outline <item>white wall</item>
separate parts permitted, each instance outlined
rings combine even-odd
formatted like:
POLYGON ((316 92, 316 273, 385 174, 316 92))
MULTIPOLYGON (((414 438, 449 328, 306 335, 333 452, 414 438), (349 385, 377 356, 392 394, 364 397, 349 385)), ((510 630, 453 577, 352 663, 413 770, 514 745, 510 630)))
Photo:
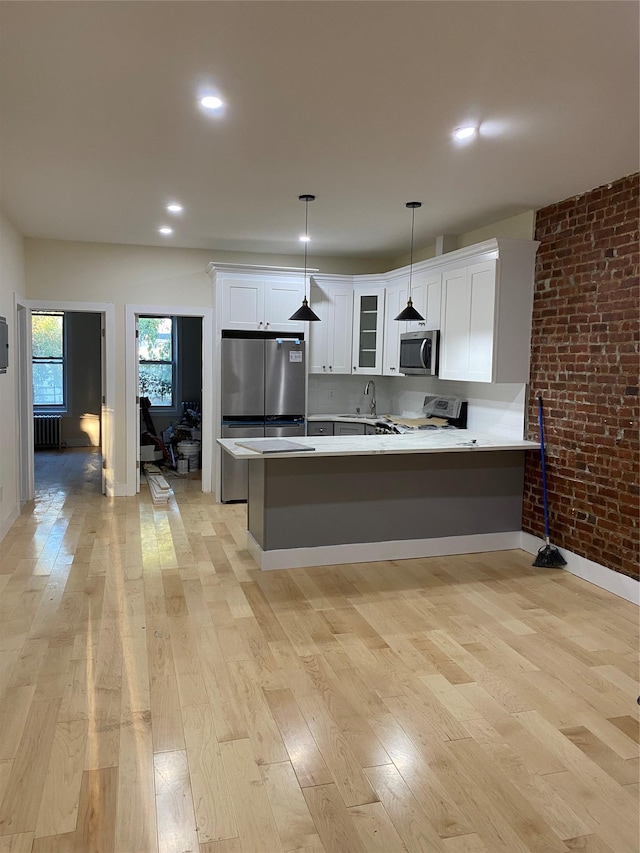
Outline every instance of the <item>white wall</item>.
POLYGON ((101 318, 99 313, 66 312, 65 319, 67 342, 67 386, 66 390, 67 410, 61 419, 62 441, 69 447, 100 446, 101 384, 101 318))
POLYGON ((0 500, 0 539, 4 536, 19 514, 18 460, 19 454, 17 406, 18 390, 16 363, 16 342, 15 297, 24 298, 25 286, 24 246, 22 237, 0 210, 0 315, 7 318, 9 329, 9 366, 6 374, 0 374, 0 486, 2 493, 0 500))
MULTIPOLYGON (((530 210, 464 233, 454 236, 456 248, 460 249, 494 238, 525 239, 530 240, 534 239, 536 210, 530 210)), ((436 257, 436 245, 434 243, 427 246, 421 247, 414 250, 414 263, 436 257)), ((391 264, 384 270, 396 269, 409 264, 410 256, 408 252, 392 260, 391 264)))
POLYGON ((178 305, 210 308, 212 301, 211 282, 205 270, 212 257, 209 251, 172 249, 31 239, 25 239, 27 297, 36 305, 39 300, 113 303, 115 312, 116 381, 114 407, 114 490, 116 495, 126 495, 127 454, 135 454, 135 448, 128 448, 126 434, 125 304, 146 304, 161 307, 178 305))

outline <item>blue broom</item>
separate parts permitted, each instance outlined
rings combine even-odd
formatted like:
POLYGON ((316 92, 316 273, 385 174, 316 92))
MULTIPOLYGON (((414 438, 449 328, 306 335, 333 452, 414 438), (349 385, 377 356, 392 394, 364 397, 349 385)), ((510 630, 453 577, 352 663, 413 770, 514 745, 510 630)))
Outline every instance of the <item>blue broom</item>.
POLYGON ((557 549, 550 544, 549 521, 547 489, 545 458, 545 444, 543 418, 543 401, 541 395, 538 398, 538 415, 541 450, 541 457, 543 500, 545 532, 545 545, 540 548, 536 558, 532 565, 535 567, 558 568, 566 565, 566 561, 557 549))

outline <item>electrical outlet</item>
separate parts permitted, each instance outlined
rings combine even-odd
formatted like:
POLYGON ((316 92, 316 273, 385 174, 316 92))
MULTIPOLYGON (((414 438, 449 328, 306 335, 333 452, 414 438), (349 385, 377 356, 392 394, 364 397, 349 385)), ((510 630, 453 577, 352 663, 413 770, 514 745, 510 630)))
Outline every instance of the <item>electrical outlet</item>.
POLYGON ((334 391, 333 389, 329 389, 328 392, 328 396, 329 398, 333 398, 334 396, 334 391))

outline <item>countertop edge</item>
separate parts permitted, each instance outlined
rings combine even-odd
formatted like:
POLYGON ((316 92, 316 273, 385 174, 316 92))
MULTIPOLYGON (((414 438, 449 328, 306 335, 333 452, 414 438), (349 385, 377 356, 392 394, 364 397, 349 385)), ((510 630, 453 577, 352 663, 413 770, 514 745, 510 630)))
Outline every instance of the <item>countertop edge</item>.
POLYGON ((295 458, 310 458, 334 456, 367 456, 434 453, 541 450, 538 442, 521 439, 505 439, 473 433, 467 430, 458 430, 455 437, 447 430, 451 444, 430 446, 426 435, 419 444, 402 441, 407 436, 343 436, 339 437, 323 436, 305 436, 304 443, 314 445, 314 451, 304 450, 299 452, 269 453, 264 454, 237 446, 233 439, 217 439, 217 443, 228 453, 238 459, 295 458))

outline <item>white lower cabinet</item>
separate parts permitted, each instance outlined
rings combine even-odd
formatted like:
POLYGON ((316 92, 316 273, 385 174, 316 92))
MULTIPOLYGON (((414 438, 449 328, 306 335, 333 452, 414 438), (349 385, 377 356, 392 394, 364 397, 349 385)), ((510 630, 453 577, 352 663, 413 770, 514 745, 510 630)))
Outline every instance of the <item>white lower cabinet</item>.
POLYGON ((350 374, 353 330, 353 288, 351 284, 325 278, 320 281, 312 278, 310 292, 310 305, 315 313, 320 317, 320 322, 309 323, 309 372, 314 374, 337 375, 350 374))

